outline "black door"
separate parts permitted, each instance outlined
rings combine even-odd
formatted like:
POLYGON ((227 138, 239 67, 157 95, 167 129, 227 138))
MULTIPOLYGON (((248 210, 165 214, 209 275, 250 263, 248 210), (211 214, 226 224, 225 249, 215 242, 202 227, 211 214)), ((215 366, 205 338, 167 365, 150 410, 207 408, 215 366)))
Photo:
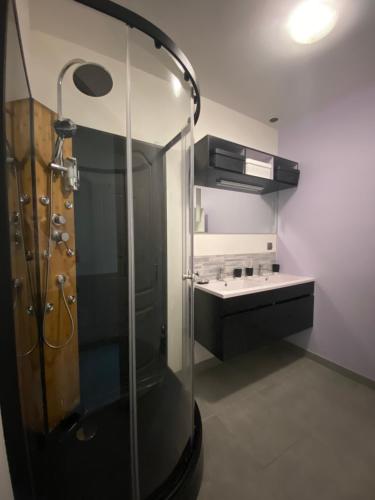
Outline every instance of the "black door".
MULTIPOLYGON (((73 140, 73 153, 77 158, 80 174, 80 189, 75 194, 75 216, 77 267, 78 329, 80 352, 81 386, 81 399, 85 410, 92 410, 118 398, 128 389, 128 301, 126 179, 126 139, 116 135, 80 126, 73 140)), ((136 287, 137 365, 138 377, 150 381, 158 370, 163 352, 164 311, 163 256, 165 242, 163 201, 164 191, 163 163, 155 146, 132 140, 133 159, 134 225, 136 246, 135 253, 136 287)))

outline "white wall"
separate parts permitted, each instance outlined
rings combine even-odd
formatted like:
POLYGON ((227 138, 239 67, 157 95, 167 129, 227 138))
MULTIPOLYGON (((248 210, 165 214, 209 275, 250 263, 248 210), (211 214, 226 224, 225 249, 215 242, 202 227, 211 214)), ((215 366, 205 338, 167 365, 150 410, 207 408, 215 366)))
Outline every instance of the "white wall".
POLYGON ((202 99, 202 110, 201 115, 195 129, 195 139, 196 141, 208 134, 216 136, 247 146, 267 152, 272 154, 276 154, 278 149, 278 134, 277 130, 252 118, 213 101, 204 97, 202 99))
POLYGON ((198 234, 195 234, 195 256, 222 255, 247 254, 256 253, 269 253, 277 251, 277 234, 215 234, 202 233, 198 234), (272 244, 272 249, 268 251, 267 245, 270 241, 272 244))

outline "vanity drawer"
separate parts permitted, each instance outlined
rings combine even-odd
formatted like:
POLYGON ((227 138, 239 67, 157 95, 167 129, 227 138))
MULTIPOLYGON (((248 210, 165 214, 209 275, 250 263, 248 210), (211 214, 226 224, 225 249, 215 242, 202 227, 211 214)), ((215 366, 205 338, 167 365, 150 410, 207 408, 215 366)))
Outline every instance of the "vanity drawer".
POLYGON ((273 304, 274 300, 274 296, 272 291, 264 291, 266 292, 261 292, 234 297, 223 300, 219 299, 221 307, 220 310, 222 316, 238 313, 257 308, 273 304))
POLYGON ((273 307, 269 306, 254 310, 228 316, 222 319, 222 329, 221 334, 222 346, 221 359, 226 360, 255 348, 263 344, 267 340, 268 328, 267 320, 272 312, 273 307))
POLYGON ((314 293, 314 283, 312 282, 272 290, 239 296, 223 300, 219 299, 217 300, 220 305, 220 312, 221 316, 244 312, 245 311, 289 300, 295 298, 311 295, 314 293))
POLYGON ((274 299, 274 302, 278 303, 283 301, 314 294, 314 282, 309 282, 311 283, 307 283, 276 289, 272 291, 274 299))
POLYGON ((304 330, 313 326, 314 296, 311 295, 280 303, 275 304, 272 311, 272 316, 269 321, 268 335, 270 339, 280 339, 293 334, 304 330))

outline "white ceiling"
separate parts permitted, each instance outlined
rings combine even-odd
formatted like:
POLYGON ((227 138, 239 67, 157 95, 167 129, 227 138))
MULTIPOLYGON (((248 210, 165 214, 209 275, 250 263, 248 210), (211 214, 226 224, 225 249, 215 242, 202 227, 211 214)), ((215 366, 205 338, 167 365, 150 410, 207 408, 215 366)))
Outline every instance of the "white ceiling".
POLYGON ((289 38, 285 27, 288 15, 299 0, 116 0, 120 3, 144 16, 168 34, 187 55, 197 73, 202 95, 265 122, 272 116, 280 117, 280 124, 296 118, 307 112, 326 106, 332 99, 343 97, 352 90, 375 83, 375 0, 331 0, 337 7, 339 15, 337 26, 328 37, 313 45, 298 45, 289 38))

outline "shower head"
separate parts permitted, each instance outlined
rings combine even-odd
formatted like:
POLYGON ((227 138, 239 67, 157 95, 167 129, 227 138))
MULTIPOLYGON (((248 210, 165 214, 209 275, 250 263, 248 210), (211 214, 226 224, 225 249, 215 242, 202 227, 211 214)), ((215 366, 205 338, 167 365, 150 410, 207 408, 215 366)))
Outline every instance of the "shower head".
POLYGON ((62 108, 62 87, 63 79, 68 69, 74 65, 78 65, 73 74, 73 80, 76 88, 86 95, 93 97, 101 97, 107 95, 112 90, 113 82, 111 75, 104 67, 96 63, 87 62, 82 59, 73 59, 64 65, 58 76, 57 89, 57 101, 58 121, 63 121, 62 108))
POLYGON ((101 97, 107 95, 112 90, 113 82, 111 75, 103 66, 95 63, 84 63, 76 68, 73 74, 73 81, 78 90, 87 95, 93 97, 101 97))

